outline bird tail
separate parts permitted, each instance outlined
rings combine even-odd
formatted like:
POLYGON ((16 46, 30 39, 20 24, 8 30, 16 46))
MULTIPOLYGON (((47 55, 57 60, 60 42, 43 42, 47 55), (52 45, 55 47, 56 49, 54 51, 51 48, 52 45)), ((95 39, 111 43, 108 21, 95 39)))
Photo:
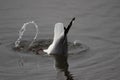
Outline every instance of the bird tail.
POLYGON ((60 37, 61 33, 65 32, 64 31, 64 28, 63 23, 57 23, 55 24, 54 33, 54 40, 58 39, 60 37))

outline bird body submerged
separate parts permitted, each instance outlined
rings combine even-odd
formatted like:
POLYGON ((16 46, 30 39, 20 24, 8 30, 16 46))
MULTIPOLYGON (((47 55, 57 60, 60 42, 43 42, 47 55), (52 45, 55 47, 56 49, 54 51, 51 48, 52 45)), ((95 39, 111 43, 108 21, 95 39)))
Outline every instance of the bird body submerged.
POLYGON ((72 24, 75 19, 74 17, 66 29, 63 25, 63 23, 57 23, 55 24, 54 33, 54 38, 52 44, 47 48, 49 49, 42 50, 45 52, 50 55, 55 54, 67 54, 68 53, 67 40, 67 34, 69 30, 72 25, 72 24))

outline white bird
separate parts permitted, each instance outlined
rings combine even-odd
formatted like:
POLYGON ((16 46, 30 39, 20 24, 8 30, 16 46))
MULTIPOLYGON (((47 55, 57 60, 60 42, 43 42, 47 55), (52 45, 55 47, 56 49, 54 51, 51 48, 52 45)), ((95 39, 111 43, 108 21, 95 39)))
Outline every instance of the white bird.
POLYGON ((73 21, 74 23, 75 18, 73 18, 67 28, 64 27, 63 23, 57 23, 55 24, 54 33, 54 38, 52 43, 48 48, 48 49, 43 50, 44 52, 50 55, 55 54, 67 54, 68 53, 67 40, 67 33, 68 33, 70 28, 71 28, 73 21))

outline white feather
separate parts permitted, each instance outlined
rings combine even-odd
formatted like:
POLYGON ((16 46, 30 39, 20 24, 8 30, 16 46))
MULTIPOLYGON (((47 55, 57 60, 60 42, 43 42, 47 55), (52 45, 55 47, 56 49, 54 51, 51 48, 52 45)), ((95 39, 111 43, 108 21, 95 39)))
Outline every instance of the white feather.
POLYGON ((64 37, 64 28, 63 23, 57 23, 55 24, 54 33, 54 38, 52 44, 47 48, 49 49, 42 50, 48 54, 62 54, 67 53, 67 38, 64 37))

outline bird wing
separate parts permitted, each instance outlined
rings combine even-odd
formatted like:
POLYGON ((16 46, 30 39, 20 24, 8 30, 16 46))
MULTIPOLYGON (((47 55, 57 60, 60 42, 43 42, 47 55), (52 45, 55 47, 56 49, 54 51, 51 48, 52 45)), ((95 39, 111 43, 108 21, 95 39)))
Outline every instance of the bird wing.
POLYGON ((65 36, 66 36, 70 29, 75 20, 75 17, 74 17, 69 24, 67 28, 65 28, 65 36))

